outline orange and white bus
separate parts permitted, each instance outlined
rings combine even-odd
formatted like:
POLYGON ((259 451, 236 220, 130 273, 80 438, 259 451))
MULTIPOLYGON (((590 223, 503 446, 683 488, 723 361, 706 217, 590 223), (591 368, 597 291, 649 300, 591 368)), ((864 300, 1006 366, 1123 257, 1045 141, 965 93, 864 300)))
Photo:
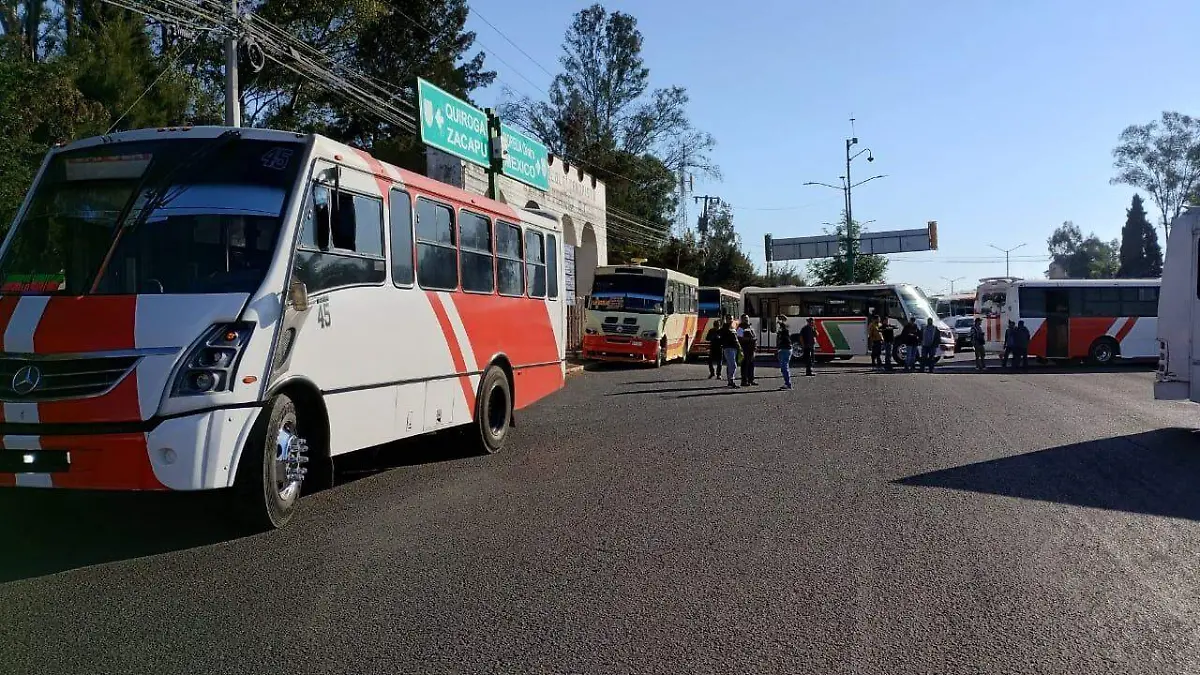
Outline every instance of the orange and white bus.
POLYGON ((603 266, 596 269, 592 291, 588 298, 583 345, 584 358, 595 360, 652 363, 656 368, 672 360, 684 360, 696 338, 698 302, 698 279, 673 270, 632 264, 625 266, 603 266))
POLYGON ((333 456, 407 437, 461 426, 481 453, 504 447, 514 412, 564 386, 563 234, 557 217, 512 207, 382 163, 366 153, 321 136, 268 130, 207 127, 122 132, 72 143, 49 152, 0 250, 0 435, 0 486, 128 490, 224 490, 248 519, 263 527, 280 527, 294 516, 302 490, 333 484, 333 456))
POLYGON ((739 293, 718 287, 700 287, 698 294, 699 302, 697 331, 689 352, 690 357, 703 357, 709 354, 709 344, 707 337, 710 328, 718 323, 722 317, 731 316, 737 321, 741 311, 741 302, 739 293))
POLYGON ((994 301, 1003 290, 1003 307, 996 319, 1001 327, 995 344, 998 349, 1003 347, 1003 327, 1010 321, 1023 321, 1030 332, 1029 356, 1041 359, 1086 359, 1096 364, 1107 365, 1118 359, 1143 359, 1157 357, 1159 353, 1156 339, 1159 292, 1161 281, 1157 279, 1063 279, 1059 280, 1018 280, 1007 283, 1002 289, 997 284, 990 292, 994 301))
POLYGON ((1000 352, 1003 347, 1003 335, 1006 324, 1001 318, 1010 285, 1022 279, 1015 277, 987 277, 981 279, 975 295, 974 308, 974 315, 983 319, 983 325, 985 333, 985 350, 991 352, 1000 352))

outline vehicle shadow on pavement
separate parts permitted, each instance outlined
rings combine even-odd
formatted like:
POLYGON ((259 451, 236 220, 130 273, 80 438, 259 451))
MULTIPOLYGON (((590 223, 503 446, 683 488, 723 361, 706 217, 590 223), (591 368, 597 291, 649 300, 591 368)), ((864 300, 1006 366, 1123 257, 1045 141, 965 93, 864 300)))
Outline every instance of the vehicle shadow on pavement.
POLYGON ((1154 372, 1157 367, 1157 363, 1122 363, 1106 366, 1099 366, 1091 364, 1040 364, 1032 363, 1025 369, 1001 368, 998 362, 987 362, 985 370, 981 372, 975 369, 973 362, 935 367, 935 373, 961 375, 967 374, 976 375, 987 375, 991 374, 1016 375, 1073 374, 1105 373, 1154 372))
MULTIPOLYGON (((227 505, 224 492, 176 493, 144 492, 140 493, 6 488, 0 491, 0 583, 42 576, 105 563, 121 561, 226 542, 256 534, 239 523, 227 505)), ((446 432, 401 441, 340 456, 336 460, 337 483, 333 489, 399 467, 462 459, 474 455, 461 433, 446 432)))
POLYGON ((1200 492, 1194 488, 1200 477, 1200 434, 1193 429, 1169 428, 1147 432, 1064 445, 1030 453, 951 468, 895 480, 894 485, 941 488, 1200 521, 1200 492))

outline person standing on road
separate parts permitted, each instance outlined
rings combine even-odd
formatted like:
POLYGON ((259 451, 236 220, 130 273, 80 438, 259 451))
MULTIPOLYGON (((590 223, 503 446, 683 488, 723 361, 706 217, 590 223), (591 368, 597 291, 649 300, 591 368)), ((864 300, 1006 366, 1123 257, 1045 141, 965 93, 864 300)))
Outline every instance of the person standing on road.
POLYGON ((920 340, 920 331, 916 324, 915 319, 909 318, 905 324, 900 335, 900 343, 906 347, 904 368, 906 372, 912 372, 916 365, 917 358, 920 340))
POLYGON ((722 322, 720 319, 714 319, 706 336, 709 346, 708 366, 709 370, 709 379, 717 378, 721 378, 723 356, 720 344, 720 333, 722 322))
POLYGON ((889 371, 893 370, 893 354, 895 338, 895 329, 886 316, 883 316, 881 331, 885 361, 885 369, 889 371))
POLYGON ((877 370, 883 366, 881 355, 883 344, 883 337, 879 325, 879 320, 878 316, 872 316, 869 321, 868 332, 868 340, 870 348, 872 366, 877 370))
POLYGON ((792 384, 790 370, 790 363, 793 352, 790 331, 785 317, 781 315, 777 320, 776 346, 777 356, 780 366, 781 373, 784 380, 784 384, 781 389, 792 390, 792 384))
MULTIPOLYGON (((1008 368, 1009 357, 1013 355, 1013 344, 1015 328, 1015 324, 1011 319, 1008 320, 1004 335, 1002 356, 1001 357, 1001 365, 1002 369, 1008 368)), ((1014 368, 1015 366, 1015 356, 1014 358, 1014 368)))
POLYGON ((803 356, 806 369, 806 376, 815 376, 812 370, 816 338, 814 318, 809 317, 805 326, 800 330, 800 335, 803 348, 803 356))
POLYGON ((734 378, 736 373, 739 350, 738 338, 734 328, 732 316, 726 318, 725 323, 720 332, 719 338, 722 351, 725 359, 727 386, 731 388, 737 388, 734 378))
POLYGON ((1013 334, 1013 365, 1014 369, 1019 368, 1023 370, 1027 369, 1028 365, 1028 350, 1031 339, 1030 333, 1023 320, 1018 322, 1013 334))
POLYGON ((985 337, 982 325, 982 318, 976 317, 970 333, 971 340, 974 351, 976 369, 980 371, 985 370, 985 337))
POLYGON ((921 338, 922 358, 924 367, 928 368, 929 373, 933 372, 936 359, 936 351, 940 342, 940 334, 933 318, 929 317, 926 325, 923 329, 921 338))
POLYGON ((758 384, 755 378, 755 365, 754 361, 757 349, 757 340, 756 331, 751 327, 749 316, 744 314, 741 321, 739 343, 742 355, 742 376, 741 380, 742 386, 757 386, 758 384))

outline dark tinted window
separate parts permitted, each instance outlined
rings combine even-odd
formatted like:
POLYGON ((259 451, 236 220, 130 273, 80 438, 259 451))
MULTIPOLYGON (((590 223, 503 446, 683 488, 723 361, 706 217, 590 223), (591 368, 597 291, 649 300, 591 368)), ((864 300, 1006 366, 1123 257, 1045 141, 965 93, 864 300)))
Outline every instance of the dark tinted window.
POLYGON ((336 194, 326 186, 317 184, 310 193, 295 263, 295 276, 313 292, 349 285, 381 283, 386 278, 385 264, 382 258, 382 204, 379 200, 343 192, 336 194), (314 224, 318 216, 330 219, 329 237, 322 237, 314 224), (337 214, 330 213, 331 205, 336 202, 337 214))
POLYGON ((555 235, 549 234, 546 239, 547 245, 547 253, 546 257, 547 261, 548 296, 553 299, 557 299, 559 295, 558 262, 558 253, 557 240, 555 235))
POLYGON ((496 233, 498 261, 498 289, 501 294, 515 296, 524 295, 524 264, 522 254, 521 230, 518 226, 498 220, 496 233))
POLYGON ((417 275, 419 284, 425 288, 444 290, 455 290, 458 286, 458 254, 454 234, 453 211, 447 206, 419 197, 417 204, 417 217, 416 232, 418 259, 417 264, 417 275))
POLYGON ((527 293, 531 297, 544 297, 546 293, 546 270, 544 246, 544 238, 542 233, 532 230, 526 230, 525 235, 527 293))
POLYGON ((390 197, 390 223, 392 254, 392 270, 393 282, 398 285, 411 285, 414 279, 413 242, 411 198, 407 191, 393 190, 390 197))
POLYGON ((1122 288, 1121 316, 1141 317, 1158 316, 1158 287, 1139 286, 1141 287, 1122 288))
POLYGON ((1079 315, 1086 317, 1116 317, 1122 315, 1121 291, 1128 290, 1113 287, 1105 288, 1083 288, 1082 293, 1082 300, 1079 315))
POLYGON ((481 215, 463 211, 460 215, 461 243, 462 285, 464 291, 491 293, 495 287, 495 260, 492 254, 491 225, 490 220, 481 215))
POLYGON ((1021 317, 1034 318, 1044 318, 1046 315, 1046 289, 1042 288, 1038 288, 1020 287, 1018 295, 1018 310, 1021 317))

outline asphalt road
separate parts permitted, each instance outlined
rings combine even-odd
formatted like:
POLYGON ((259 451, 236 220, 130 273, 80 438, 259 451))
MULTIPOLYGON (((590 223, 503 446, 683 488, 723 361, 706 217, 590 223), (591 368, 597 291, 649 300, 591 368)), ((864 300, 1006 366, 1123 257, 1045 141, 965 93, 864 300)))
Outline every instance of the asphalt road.
POLYGON ((399 445, 381 454, 388 471, 354 471, 338 488, 307 498, 298 521, 286 531, 242 537, 209 522, 210 506, 179 500, 5 492, 0 500, 0 673, 1022 673, 1194 673, 1200 656, 1200 449, 1200 406, 1153 402, 1147 369, 1083 370, 1032 369, 1028 374, 974 373, 960 366, 933 374, 876 374, 859 365, 834 364, 781 393, 777 374, 763 370, 762 387, 731 392, 709 381, 702 365, 592 371, 571 380, 565 391, 522 414, 509 452, 488 458, 459 458, 444 442, 399 445))

